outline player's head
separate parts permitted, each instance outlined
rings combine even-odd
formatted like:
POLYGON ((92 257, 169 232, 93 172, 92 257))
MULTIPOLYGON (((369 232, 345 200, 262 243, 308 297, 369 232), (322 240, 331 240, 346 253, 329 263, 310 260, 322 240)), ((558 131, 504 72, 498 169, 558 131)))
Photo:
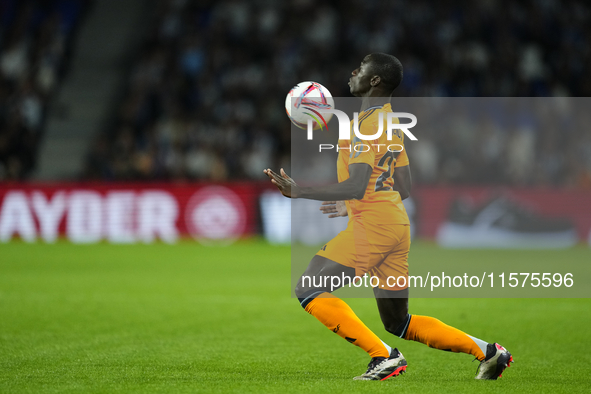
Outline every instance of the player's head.
POLYGON ((388 97, 399 85, 402 80, 403 74, 403 70, 401 62, 394 56, 382 53, 373 53, 365 57, 358 68, 353 71, 349 83, 351 93, 355 96, 362 97, 370 94, 375 96, 382 95, 388 97))

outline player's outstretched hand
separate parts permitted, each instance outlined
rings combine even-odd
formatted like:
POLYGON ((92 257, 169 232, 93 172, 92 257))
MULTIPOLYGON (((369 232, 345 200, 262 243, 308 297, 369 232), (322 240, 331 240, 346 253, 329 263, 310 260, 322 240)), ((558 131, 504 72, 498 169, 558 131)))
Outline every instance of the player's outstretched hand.
POLYGON ((273 170, 269 169, 265 169, 264 172, 271 180, 271 181, 280 191, 284 196, 291 198, 298 198, 300 193, 300 189, 293 179, 288 176, 282 168, 280 171, 281 175, 277 174, 273 170))
POLYGON ((343 217, 348 215, 345 202, 343 201, 323 201, 320 210, 324 214, 329 214, 328 218, 343 217))

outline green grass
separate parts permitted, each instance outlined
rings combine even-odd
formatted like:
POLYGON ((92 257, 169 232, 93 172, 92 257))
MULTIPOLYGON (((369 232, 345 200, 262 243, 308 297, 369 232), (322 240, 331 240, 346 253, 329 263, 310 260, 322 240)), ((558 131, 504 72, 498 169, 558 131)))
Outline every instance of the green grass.
MULTIPOLYGON (((483 339, 499 341, 513 352, 516 362, 499 381, 476 381, 472 379, 477 366, 468 355, 436 351, 418 343, 399 340, 382 329, 373 299, 347 300, 357 313, 380 337, 402 350, 409 362, 408 374, 385 382, 355 382, 350 379, 361 372, 369 360, 364 352, 340 339, 303 311, 290 295, 290 249, 247 240, 229 247, 205 247, 186 242, 175 245, 100 245, 80 246, 63 243, 53 245, 14 243, 0 245, 0 393, 111 393, 278 392, 282 393, 421 392, 525 392, 589 392, 591 367, 589 327, 591 323, 590 299, 411 299, 411 313, 431 315, 483 339)), ((455 259, 464 255, 462 251, 441 250, 430 244, 414 243, 411 258, 455 259)), ((559 252, 563 259, 591 257, 591 252, 577 248, 559 252)), ((523 251, 502 251, 504 258, 523 259, 523 251)), ((486 258, 499 252, 481 251, 486 258)))

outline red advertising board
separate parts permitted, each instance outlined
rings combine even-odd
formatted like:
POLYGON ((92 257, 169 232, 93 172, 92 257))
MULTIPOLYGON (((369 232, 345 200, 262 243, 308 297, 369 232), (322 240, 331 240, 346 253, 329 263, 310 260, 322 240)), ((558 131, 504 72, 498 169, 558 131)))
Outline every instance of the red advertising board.
MULTIPOLYGON (((18 237, 27 241, 43 240, 51 243, 61 236, 77 244, 104 241, 120 243, 163 241, 173 242, 182 237, 191 237, 201 240, 227 240, 253 234, 261 230, 266 238, 273 242, 324 242, 340 230, 326 225, 335 223, 317 210, 320 202, 292 205, 290 200, 283 197, 267 182, 240 182, 230 184, 84 183, 0 184, 0 242, 6 242, 18 237), (290 214, 295 207, 299 219, 306 217, 306 234, 292 233, 290 214)), ((578 242, 591 242, 591 191, 577 190, 532 189, 477 187, 416 187, 405 204, 413 225, 413 232, 417 237, 437 240, 442 246, 459 247, 567 247, 578 242)))
MULTIPOLYGON (((506 229, 517 229, 531 238, 535 237, 548 247, 562 236, 564 247, 581 241, 588 242, 591 236, 591 190, 548 189, 537 189, 479 187, 421 187, 415 189, 412 194, 416 207, 417 234, 423 238, 437 239, 440 244, 444 243, 446 225, 459 223, 469 230, 468 238, 472 238, 475 233, 481 230, 483 235, 493 238, 497 235, 493 230, 506 229), (548 237, 544 242, 545 233, 548 237)), ((514 231, 510 240, 514 241, 520 234, 514 231)), ((484 246, 476 241, 475 246, 484 246)), ((457 231, 455 237, 462 236, 457 231)), ((498 245, 508 245, 502 242, 498 245)))
POLYGON ((86 243, 104 240, 117 243, 148 242, 159 239, 165 242, 175 242, 179 237, 190 236, 198 239, 213 240, 230 239, 253 233, 256 229, 258 185, 250 183, 218 184, 121 184, 101 183, 97 184, 61 183, 46 184, 21 184, 0 186, 0 242, 5 242, 17 236, 27 241, 39 239, 52 242, 62 235, 75 243, 86 243))

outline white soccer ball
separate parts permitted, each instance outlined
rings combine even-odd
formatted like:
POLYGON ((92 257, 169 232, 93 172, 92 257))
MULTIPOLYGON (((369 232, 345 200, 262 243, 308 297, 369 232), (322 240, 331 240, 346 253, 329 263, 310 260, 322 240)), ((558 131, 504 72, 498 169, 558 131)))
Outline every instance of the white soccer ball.
POLYGON ((328 89, 319 83, 310 81, 305 81, 294 86, 287 95, 285 103, 286 113, 294 125, 302 129, 307 129, 308 121, 312 122, 313 129, 326 129, 326 126, 332 117, 332 114, 324 114, 320 113, 321 110, 334 109, 334 100, 328 89))

